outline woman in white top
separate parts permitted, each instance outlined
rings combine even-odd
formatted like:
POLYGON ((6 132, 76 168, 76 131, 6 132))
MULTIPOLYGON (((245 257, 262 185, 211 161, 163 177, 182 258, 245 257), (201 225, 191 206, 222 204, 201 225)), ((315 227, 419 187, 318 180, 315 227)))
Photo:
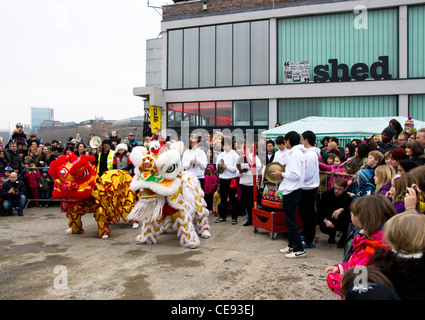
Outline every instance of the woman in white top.
POLYGON ((207 159, 206 155, 204 151, 198 148, 197 140, 191 138, 189 148, 183 154, 182 161, 182 165, 184 170, 191 173, 198 178, 201 184, 203 190, 205 175, 205 169, 207 165, 207 159))

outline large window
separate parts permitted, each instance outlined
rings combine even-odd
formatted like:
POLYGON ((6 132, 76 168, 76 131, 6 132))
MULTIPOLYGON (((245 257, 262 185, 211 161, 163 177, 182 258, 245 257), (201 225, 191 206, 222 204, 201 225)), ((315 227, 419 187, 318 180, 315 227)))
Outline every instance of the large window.
POLYGON ((232 86, 269 84, 269 23, 267 19, 262 21, 245 22, 221 25, 172 30, 168 31, 168 58, 167 62, 168 70, 168 89, 198 88, 232 86))
POLYGON ((181 127, 181 121, 188 121, 189 126, 210 127, 230 127, 268 127, 268 100, 247 100, 245 101, 224 101, 173 103, 168 103, 168 127, 181 127))

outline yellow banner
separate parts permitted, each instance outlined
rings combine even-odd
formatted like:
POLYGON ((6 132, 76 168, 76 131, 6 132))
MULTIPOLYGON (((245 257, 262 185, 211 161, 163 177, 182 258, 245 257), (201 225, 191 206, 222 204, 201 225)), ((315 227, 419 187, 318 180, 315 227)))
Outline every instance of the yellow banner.
POLYGON ((151 130, 152 134, 155 134, 157 129, 161 130, 161 111, 160 107, 153 106, 149 105, 150 122, 151 126, 151 130))

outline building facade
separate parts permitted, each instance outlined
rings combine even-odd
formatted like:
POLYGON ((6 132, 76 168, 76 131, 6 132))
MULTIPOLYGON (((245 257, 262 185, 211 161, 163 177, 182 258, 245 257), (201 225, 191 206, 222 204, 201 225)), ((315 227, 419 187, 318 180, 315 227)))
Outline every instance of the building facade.
POLYGON ((410 116, 414 119, 425 121, 425 1, 413 0, 366 0, 362 1, 346 0, 291 1, 285 0, 196 0, 192 1, 179 1, 163 7, 163 19, 161 25, 162 38, 154 40, 161 43, 162 84, 145 86, 134 88, 133 94, 149 100, 149 104, 162 107, 162 126, 180 132, 182 126, 189 126, 189 132, 199 127, 211 132, 215 129, 254 129, 263 130, 309 116, 344 117, 410 116))
POLYGON ((54 109, 50 108, 43 108, 31 107, 31 130, 35 132, 37 132, 39 128, 41 123, 44 121, 54 121, 54 109))

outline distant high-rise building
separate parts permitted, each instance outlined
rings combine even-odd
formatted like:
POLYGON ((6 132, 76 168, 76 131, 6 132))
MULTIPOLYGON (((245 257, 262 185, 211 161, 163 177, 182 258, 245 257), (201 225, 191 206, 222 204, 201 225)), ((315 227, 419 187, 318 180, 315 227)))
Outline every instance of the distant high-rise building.
POLYGON ((38 129, 40 124, 44 121, 48 120, 50 121, 54 121, 54 109, 50 108, 43 108, 31 107, 31 127, 33 131, 37 132, 38 129))

